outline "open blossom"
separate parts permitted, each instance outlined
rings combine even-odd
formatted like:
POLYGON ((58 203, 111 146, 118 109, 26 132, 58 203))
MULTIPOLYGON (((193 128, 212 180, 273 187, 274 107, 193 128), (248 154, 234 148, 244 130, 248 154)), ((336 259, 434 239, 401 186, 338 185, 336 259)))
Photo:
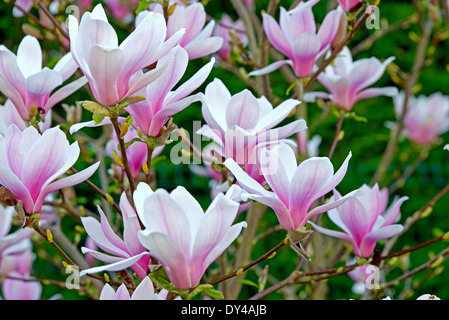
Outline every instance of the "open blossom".
POLYGON ((223 158, 232 158, 240 165, 245 167, 254 179, 260 175, 258 155, 262 147, 266 147, 271 144, 275 144, 306 128, 305 120, 296 120, 280 128, 273 128, 283 121, 301 101, 289 99, 274 108, 268 100, 264 97, 258 99, 247 89, 232 96, 221 80, 216 79, 206 87, 202 103, 202 113, 206 123, 197 133, 210 139, 216 144, 210 147, 223 158))
POLYGON ((357 8, 355 7, 363 1, 359 0, 338 0, 338 1, 340 5, 344 10, 346 12, 350 12, 353 10, 351 9, 357 8))
MULTIPOLYGON (((134 179, 138 177, 140 172, 141 172, 143 163, 147 161, 148 150, 148 146, 142 142, 136 141, 129 146, 126 150, 127 157, 130 170, 132 175, 134 179)), ((120 153, 118 147, 119 144, 117 136, 113 131, 110 139, 106 145, 105 149, 107 155, 113 158, 113 154, 114 150, 118 155, 120 153)), ((123 138, 126 144, 130 142, 134 139, 139 137, 137 131, 134 127, 129 127, 128 131, 123 138)), ((156 158, 163 150, 165 146, 161 146, 155 148, 152 154, 152 159, 156 158)))
POLYGON ((98 168, 99 162, 77 173, 56 181, 60 177, 74 165, 80 153, 80 149, 77 142, 70 145, 63 131, 56 127, 46 130, 42 135, 33 127, 29 127, 22 131, 14 124, 9 126, 4 136, 0 136, 0 184, 11 191, 15 198, 22 201, 25 211, 30 214, 39 212, 46 196, 55 191, 75 185, 89 178, 98 168))
POLYGON ((123 217, 124 230, 122 239, 114 232, 102 210, 98 208, 100 215, 100 221, 92 217, 83 217, 82 220, 83 225, 89 237, 98 247, 102 249, 105 253, 85 247, 82 248, 82 252, 101 261, 105 262, 106 265, 83 270, 81 275, 99 272, 107 270, 116 271, 131 267, 139 278, 144 279, 149 269, 150 258, 145 250, 140 243, 137 237, 137 232, 141 229, 138 218, 135 211, 129 202, 124 192, 120 200, 120 206, 123 217), (113 268, 119 264, 118 270, 113 268))
POLYGON ((167 29, 163 15, 156 13, 150 13, 137 24, 135 29, 119 46, 116 32, 108 22, 103 6, 99 3, 91 12, 87 12, 82 16, 80 25, 74 16, 69 15, 69 31, 72 55, 78 65, 88 79, 93 94, 98 103, 108 106, 115 105, 143 88, 160 76, 167 65, 160 66, 145 73, 141 70, 151 65, 167 54, 172 48, 178 44, 185 30, 181 29, 166 40, 167 29))
POLYGON ((335 59, 333 64, 326 67, 324 71, 318 76, 318 81, 330 92, 309 92, 304 95, 304 101, 313 101, 317 98, 329 99, 338 107, 348 111, 351 110, 358 101, 369 98, 379 96, 395 96, 398 92, 397 88, 393 87, 372 88, 368 88, 381 78, 385 71, 387 65, 393 61, 395 57, 390 57, 382 63, 375 57, 357 60, 353 63, 351 52, 346 46, 335 59))
POLYGON ((230 31, 233 30, 240 40, 240 42, 246 47, 248 40, 243 22, 241 20, 233 21, 227 14, 223 14, 220 23, 215 26, 214 34, 222 38, 223 39, 223 43, 218 53, 219 57, 224 60, 230 60, 231 44, 231 38, 230 31))
MULTIPOLYGON (((409 198, 403 197, 395 200, 387 210, 388 200, 388 190, 385 188, 380 190, 377 184, 371 188, 364 184, 359 190, 361 191, 356 197, 352 197, 340 206, 328 212, 328 216, 335 224, 341 228, 344 232, 327 229, 313 224, 314 228, 321 233, 334 237, 340 238, 350 242, 354 250, 354 254, 360 257, 367 258, 371 256, 374 250, 377 241, 391 237, 399 233, 403 230, 403 226, 395 223, 399 218, 401 204, 409 198)), ((336 191, 334 191, 334 199, 329 202, 340 201, 341 195, 336 191)))
POLYGON ((312 8, 320 0, 310 0, 306 2, 301 2, 292 10, 288 11, 281 6, 280 19, 279 25, 273 17, 266 13, 263 14, 263 28, 270 42, 275 48, 288 57, 288 60, 284 60, 276 62, 262 69, 250 73, 249 75, 262 75, 273 71, 286 64, 291 65, 297 77, 303 78, 311 75, 316 60, 328 50, 337 33, 341 17, 342 11, 337 9, 329 12, 324 19, 318 31, 316 29, 316 24, 312 8))
POLYGON ((19 229, 13 232, 11 232, 13 218, 15 211, 13 207, 5 207, 0 204, 0 274, 8 274, 12 272, 17 272, 21 274, 28 272, 31 268, 31 263, 28 263, 31 259, 32 244, 30 238, 34 231, 28 228, 23 229, 19 229))
POLYGON ((44 116, 55 104, 61 101, 83 86, 88 81, 83 77, 76 80, 52 93, 58 87, 69 78, 73 75, 77 68, 76 64, 73 60, 69 52, 60 59, 53 69, 46 67, 42 68, 42 53, 40 45, 37 39, 32 36, 28 35, 22 39, 17 51, 17 56, 3 45, 0 45, 0 91, 12 101, 23 120, 30 121, 30 112, 34 106, 44 116))
POLYGON ((99 300, 166 300, 168 294, 168 290, 163 290, 159 293, 155 293, 155 290, 152 282, 149 277, 145 277, 142 281, 136 288, 131 295, 125 285, 123 284, 115 291, 109 284, 105 284, 100 294, 99 300))
POLYGON ((170 193, 162 189, 157 189, 154 193, 148 185, 140 182, 134 194, 134 200, 138 214, 145 227, 144 231, 139 231, 138 236, 143 246, 149 250, 150 254, 162 264, 171 282, 179 289, 189 289, 197 285, 205 271, 224 251, 237 237, 246 223, 242 222, 232 225, 238 212, 239 204, 226 195, 220 194, 214 199, 205 213, 197 200, 183 187, 178 187, 170 193))
MULTIPOLYGON (((167 20, 167 37, 169 37, 176 33, 181 29, 185 29, 186 31, 180 43, 180 44, 188 53, 189 59, 191 60, 207 56, 218 51, 221 47, 223 42, 223 38, 216 36, 212 36, 215 23, 212 19, 205 27, 206 19, 206 13, 203 5, 199 2, 187 6, 181 5, 177 5, 167 20)), ((155 12, 163 13, 162 5, 158 4, 153 4, 149 8, 155 12)), ((143 11, 138 15, 137 19, 143 19, 150 13, 147 11, 143 11)))
POLYGON ((286 230, 294 230, 300 227, 304 227, 310 218, 327 211, 340 205, 350 197, 352 193, 336 201, 315 207, 309 211, 314 202, 333 190, 342 180, 346 173, 351 153, 346 159, 338 171, 334 175, 334 168, 328 157, 313 157, 306 160, 297 165, 296 156, 292 149, 284 143, 280 143, 271 150, 266 150, 268 160, 265 165, 261 167, 264 177, 272 191, 268 191, 262 185, 252 178, 232 159, 228 159, 223 163, 232 173, 241 187, 248 193, 247 197, 270 207, 274 210, 282 227, 286 230))
MULTIPOLYGON (((17 110, 11 101, 12 100, 7 100, 4 105, 0 105, 0 134, 4 135, 7 129, 10 125, 15 124, 20 130, 24 130, 27 126, 26 122, 22 118, 17 110)), ((51 110, 46 113, 44 120, 38 124, 41 132, 43 132, 49 128, 50 128, 52 119, 51 110)))
POLYGON ((148 86, 136 93, 147 97, 145 100, 132 104, 125 109, 133 116, 133 126, 140 129, 143 134, 148 136, 157 137, 160 133, 168 117, 172 116, 184 109, 194 102, 200 100, 200 93, 192 95, 190 94, 199 87, 206 80, 210 73, 216 59, 213 59, 203 67, 189 79, 184 82, 174 90, 173 89, 181 79, 186 71, 189 59, 187 52, 182 47, 177 46, 167 55, 158 62, 158 64, 167 64, 168 66, 162 75, 148 86))
MULTIPOLYGON (((422 95, 417 97, 409 97, 407 109, 403 119, 405 136, 416 143, 423 145, 433 143, 437 140, 439 136, 449 130, 449 98, 438 92, 427 97, 422 95)), ((402 116, 402 111, 404 107, 404 93, 402 92, 394 98, 395 111, 398 117, 402 116)))

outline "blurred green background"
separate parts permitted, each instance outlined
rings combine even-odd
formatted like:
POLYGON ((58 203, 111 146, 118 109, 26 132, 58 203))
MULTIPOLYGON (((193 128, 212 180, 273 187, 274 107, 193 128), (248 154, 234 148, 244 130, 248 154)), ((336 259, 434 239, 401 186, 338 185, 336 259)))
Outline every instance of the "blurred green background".
MULTIPOLYGON (((394 106, 391 98, 377 97, 358 102, 353 110, 357 115, 366 118, 367 122, 346 119, 343 124, 344 138, 339 143, 332 160, 335 168, 339 167, 350 151, 353 155, 346 176, 337 189, 344 194, 370 182, 381 159, 390 134, 386 123, 395 121, 394 106)), ((449 183, 449 153, 442 148, 449 139, 448 134, 443 134, 439 145, 431 150, 428 157, 394 195, 410 197, 401 207, 401 223, 430 200, 440 190, 449 183)), ((419 30, 415 24, 389 33, 355 56, 354 60, 373 56, 381 60, 392 56, 396 57, 394 63, 405 73, 411 72, 419 30)), ((209 179, 192 175, 188 165, 173 165, 169 159, 171 146, 167 146, 156 164, 156 186, 170 191, 179 185, 184 186, 207 208, 210 202, 209 179)), ((415 223, 411 229, 399 239, 392 252, 416 245, 441 234, 449 230, 449 195, 445 195, 435 206, 430 216, 415 223)), ((448 40, 439 42, 435 52, 419 76, 416 94, 428 95, 438 91, 449 95, 448 50, 448 40)), ((369 30, 364 27, 357 31, 350 48, 383 29, 402 21, 414 14, 416 8, 408 1, 387 0, 380 3, 381 30, 369 30)), ((446 275, 449 264, 447 260, 438 271, 443 273, 431 278, 426 271, 418 273, 408 285, 420 285, 406 298, 415 299, 420 295, 427 293, 435 294, 442 299, 449 299, 449 279, 446 275)), ((260 272, 267 264, 273 279, 283 280, 295 268, 298 256, 287 247, 278 250, 276 257, 246 272, 246 279, 256 282, 260 272)), ((0 42, 14 52, 24 34, 21 27, 24 22, 30 23, 27 18, 12 18, 12 7, 4 2, 0 2, 0 42)), ((351 292, 353 282, 346 274, 329 279, 325 285, 326 299, 338 299, 361 298, 351 292)), ((395 159, 401 161, 398 166, 396 160, 389 169, 388 179, 395 179, 398 170, 402 172, 417 154, 416 146, 402 137, 395 159)), ((320 156, 327 155, 334 133, 337 119, 331 112, 311 135, 321 135, 320 156)), ((220 78, 234 95, 248 86, 236 76, 217 65, 200 91, 214 78, 220 78)), ((38 255, 33 274, 39 278, 57 279, 64 281, 66 276, 61 269, 38 255)), ((192 121, 202 121, 201 105, 196 103, 174 117, 174 122, 192 135, 192 121)), ((416 267, 446 247, 448 242, 441 242, 409 254, 409 269, 416 267)), ((284 232, 278 231, 256 243, 251 257, 255 259, 280 242, 285 236, 284 232)), ((212 18, 217 19, 224 13, 237 17, 229 1, 210 0, 205 9, 212 18)), ((281 75, 277 73, 270 75, 274 94, 281 100, 288 98, 286 91, 289 85, 281 75)), ((76 292, 48 285, 42 294, 44 299, 61 292, 66 299, 82 299, 76 292)), ((267 210, 257 230, 261 233, 278 224, 277 220, 272 210, 267 210)), ((80 184, 79 202, 94 211, 91 191, 80 184)), ((195 73, 209 58, 190 61, 185 79, 195 73)), ((327 10, 328 1, 322 1, 314 7, 317 22, 321 22, 327 10)), ((298 299, 310 299, 311 289, 296 285, 293 291, 298 299)), ((76 223, 71 217, 64 217, 63 225, 69 237, 75 237, 74 227, 76 223)), ((315 104, 309 104, 309 124, 320 117, 323 111, 315 104)), ((398 86, 386 72, 374 86, 398 86)), ((55 42, 42 41, 41 45, 51 55, 59 56, 55 42)), ((257 293, 257 288, 250 285, 244 285, 240 298, 245 299, 257 293)), ((77 100, 89 98, 88 91, 79 91, 64 102, 73 104, 77 100)), ((256 0, 256 11, 258 15, 267 8, 268 0, 256 0)), ((111 18, 122 41, 132 27, 127 31, 111 18)), ((401 274, 401 270, 396 267, 385 279, 390 280, 401 274)), ((394 298, 404 286, 403 282, 390 291, 394 298)), ((95 137, 102 129, 89 129, 84 132, 95 137)), ((282 293, 274 293, 266 299, 283 299, 282 293)), ((63 109, 56 106, 53 111, 65 117, 63 109)), ((293 1, 280 1, 280 6, 289 7, 293 1)), ((443 17, 439 29, 448 31, 443 17)), ((335 228, 323 215, 323 222, 330 228, 335 228)), ((89 121, 90 115, 85 111, 82 118, 89 121)), ((44 244, 47 254, 52 254, 52 249, 44 244)), ((91 181, 99 183, 98 177, 92 177, 91 181)), ((326 237, 324 241, 340 241, 326 237)), ((382 242, 378 242, 378 248, 382 248, 382 242)), ((37 14, 36 8, 31 13, 37 14)), ((111 159, 106 159, 108 166, 111 159)), ((244 219, 244 212, 239 219, 244 219)), ((79 246, 84 245, 81 239, 79 246)))

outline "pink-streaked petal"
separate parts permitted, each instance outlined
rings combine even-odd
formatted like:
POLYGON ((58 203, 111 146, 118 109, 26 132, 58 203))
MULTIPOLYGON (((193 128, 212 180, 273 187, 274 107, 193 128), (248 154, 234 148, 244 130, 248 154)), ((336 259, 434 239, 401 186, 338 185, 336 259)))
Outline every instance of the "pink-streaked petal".
POLYGON ((164 42, 166 35, 166 26, 164 17, 160 14, 152 12, 148 12, 144 19, 138 24, 136 28, 120 45, 120 47, 125 54, 125 65, 122 76, 125 78, 131 77, 137 71, 150 65, 154 62, 153 57, 156 52, 164 42))
POLYGON ((293 68, 297 76, 302 78, 307 77, 312 73, 316 58, 321 48, 321 42, 318 36, 311 32, 304 32, 301 36, 297 38, 293 44, 293 54, 292 58, 293 62, 293 68))
POLYGON ((118 83, 118 78, 124 64, 125 59, 123 51, 120 49, 107 49, 106 47, 102 47, 98 45, 94 45, 90 50, 88 61, 89 69, 94 80, 93 86, 96 94, 95 95, 99 103, 108 106, 114 105, 119 102, 120 102, 121 98, 118 94, 119 86, 127 86, 129 83, 118 83))
POLYGON ((17 52, 17 64, 24 77, 27 78, 32 75, 38 73, 42 68, 42 53, 40 45, 37 39, 30 35, 26 35, 22 40, 19 45, 17 52))
POLYGON ((141 254, 125 259, 121 259, 120 261, 105 265, 91 268, 82 270, 81 269, 80 276, 83 276, 87 274, 92 274, 107 271, 118 271, 123 270, 133 265, 139 261, 143 256, 148 255, 149 255, 149 252, 142 252, 141 254))
POLYGON ((360 100, 378 96, 386 96, 393 97, 397 95, 399 90, 395 87, 384 87, 382 88, 372 88, 366 89, 358 93, 355 97, 355 101, 359 101, 360 100))
POLYGON ((203 99, 202 114, 206 122, 211 128, 216 129, 221 129, 222 133, 227 129, 226 122, 226 111, 228 107, 229 103, 231 99, 231 95, 229 91, 224 84, 220 79, 216 78, 211 83, 207 85, 203 99))
POLYGON ((312 225, 314 229, 318 231, 319 232, 332 237, 343 239, 347 241, 351 241, 349 236, 346 234, 342 232, 329 229, 322 227, 313 223, 314 222, 309 221, 308 223, 312 225))
POLYGON ((326 16, 323 21, 317 34, 321 42, 321 50, 330 44, 331 44, 334 39, 339 27, 341 17, 343 13, 341 10, 331 10, 326 16))
POLYGON ((75 72, 78 68, 77 64, 73 58, 71 52, 69 52, 63 56, 56 64, 53 68, 53 70, 58 72, 62 76, 63 82, 70 78, 75 72))
POLYGON ((178 203, 183 208, 186 213, 186 216, 189 221, 190 228, 192 234, 197 234, 197 226, 199 226, 204 216, 204 212, 198 201, 182 186, 179 186, 170 193, 170 197, 178 203))
POLYGON ((168 104, 178 101, 184 98, 200 87, 208 77, 213 67, 215 62, 215 58, 212 58, 211 61, 204 66, 190 78, 183 83, 175 90, 169 93, 168 94, 165 100, 165 103, 168 104))
POLYGON ((308 92, 304 94, 303 99, 306 102, 314 102, 318 99, 330 100, 332 96, 328 93, 324 92, 308 92))
POLYGON ((274 47, 289 58, 292 58, 292 53, 290 43, 284 34, 284 33, 278 24, 273 17, 268 14, 264 13, 263 16, 263 27, 266 34, 269 40, 274 47))
POLYGON ((191 241, 190 236, 185 236, 191 234, 189 221, 183 208, 175 200, 171 198, 167 191, 163 189, 159 189, 145 199, 145 220, 144 224, 149 226, 146 230, 161 232, 169 236, 181 246, 186 255, 188 260, 190 256, 191 241))
POLYGON ((180 80, 185 73, 188 63, 188 54, 183 48, 178 45, 170 51, 170 53, 157 62, 163 65, 167 64, 168 66, 162 74, 157 79, 148 86, 147 93, 147 98, 151 101, 153 108, 153 113, 155 113, 161 109, 164 105, 164 100, 167 95, 180 80))
POLYGON ((270 198, 275 197, 274 193, 266 190, 255 180, 242 170, 242 168, 232 159, 227 159, 224 164, 231 172, 237 180, 244 190, 252 194, 270 198))
MULTIPOLYGON (((206 212, 197 231, 192 251, 192 256, 191 261, 194 261, 198 263, 204 262, 212 249, 218 245, 231 226, 238 212, 239 203, 233 201, 226 197, 221 192, 213 201, 206 212)), ((201 269, 208 267, 208 265, 203 265, 201 269)))
POLYGON ((95 218, 91 217, 82 217, 83 226, 89 236, 96 244, 100 248, 109 253, 119 257, 126 258, 130 256, 127 251, 122 240, 116 235, 112 237, 112 242, 110 238, 111 232, 110 225, 107 229, 108 222, 104 220, 104 214, 101 218, 102 222, 98 222, 95 218), (119 246, 115 245, 118 244, 119 246))
POLYGON ((293 66, 293 62, 290 60, 280 60, 282 61, 277 61, 261 69, 253 71, 248 74, 248 76, 258 76, 267 74, 272 72, 287 64, 293 66))
POLYGON ((181 244, 177 243, 172 237, 160 232, 150 232, 149 230, 139 231, 138 235, 139 239, 143 246, 147 248, 151 252, 151 256, 153 256, 162 263, 167 274, 172 283, 179 289, 188 289, 197 284, 195 283, 191 283, 189 271, 190 271, 189 265, 186 258, 185 253, 181 247, 181 244))
POLYGON ((184 47, 188 54, 190 60, 192 60, 207 56, 218 51, 222 46, 224 40, 220 37, 211 37, 206 39, 195 41, 189 44, 184 47))
POLYGON ((149 71, 144 73, 138 72, 130 82, 131 82, 128 92, 126 93, 126 97, 129 97, 133 95, 140 90, 144 88, 161 76, 168 66, 168 63, 159 65, 157 65, 157 67, 149 71))
POLYGON ((232 127, 236 125, 244 129, 254 129, 257 123, 259 116, 259 105, 257 100, 254 96, 249 90, 246 89, 241 92, 233 96, 229 102, 229 106, 226 115, 226 122, 228 128, 232 127))
POLYGON ((400 208, 401 204, 410 198, 407 197, 402 197, 399 199, 395 200, 391 206, 388 209, 383 216, 385 218, 385 222, 382 224, 382 228, 392 224, 396 222, 399 216, 400 212, 400 208))
POLYGON ((78 79, 57 90, 56 92, 51 95, 47 101, 47 102, 44 107, 45 111, 49 111, 53 106, 62 101, 69 96, 78 90, 82 87, 87 83, 87 79, 86 77, 82 77, 78 79))
POLYGON ((288 99, 275 108, 270 112, 265 115, 261 115, 261 118, 254 129, 256 132, 265 129, 270 129, 272 128, 284 120, 291 112, 294 108, 298 106, 301 102, 297 100, 292 99, 288 99))

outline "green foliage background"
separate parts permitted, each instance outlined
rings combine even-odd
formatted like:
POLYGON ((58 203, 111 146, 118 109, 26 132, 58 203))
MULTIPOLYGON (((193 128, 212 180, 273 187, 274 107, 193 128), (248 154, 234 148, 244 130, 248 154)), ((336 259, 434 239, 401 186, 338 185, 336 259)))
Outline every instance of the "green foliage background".
MULTIPOLYGON (((353 110, 358 115, 367 119, 366 123, 348 119, 343 123, 344 138, 338 145, 332 162, 337 169, 351 150, 353 155, 348 172, 338 188, 341 193, 349 192, 365 183, 369 184, 380 161, 391 131, 385 125, 385 121, 396 121, 392 98, 378 97, 359 102, 353 110)), ((436 193, 449 183, 449 153, 442 148, 449 139, 448 133, 441 136, 441 144, 432 149, 428 157, 394 195, 410 197, 402 206, 401 223, 430 200, 436 193)), ((412 35, 418 32, 415 25, 386 35, 356 56, 354 60, 373 56, 383 60, 394 55, 397 66, 405 72, 410 72, 417 46, 412 35)), ((178 185, 185 186, 206 208, 210 202, 208 179, 193 175, 187 165, 172 165, 169 159, 170 145, 156 165, 157 186, 171 191, 178 185)), ((449 196, 445 195, 435 206, 430 216, 417 222, 397 243, 393 252, 407 246, 414 246, 449 230, 449 196)), ((443 41, 438 44, 432 60, 420 74, 417 94, 428 95, 438 91, 449 96, 448 41, 443 41)), ((0 2, 0 42, 14 52, 23 36, 21 25, 28 18, 12 18, 10 5, 0 2)), ((248 271, 245 278, 257 282, 258 275, 256 271, 269 264, 271 274, 281 281, 296 267, 297 257, 289 248, 283 247, 274 258, 260 264, 260 268, 248 271)), ((34 267, 35 277, 42 278, 65 280, 63 269, 51 264, 48 260, 59 259, 49 245, 37 246, 38 258, 34 267)), ((405 19, 416 10, 409 1, 399 1, 387 0, 380 3, 381 29, 405 19)), ((439 276, 426 279, 409 298, 414 299, 425 293, 433 293, 444 299, 449 299, 449 278, 446 271, 449 267, 449 261, 442 264, 445 268, 439 276)), ((331 299, 359 298, 351 292, 352 280, 346 275, 329 279, 326 298, 331 299)), ((229 71, 216 67, 200 90, 204 90, 206 84, 216 78, 220 78, 234 94, 246 88, 245 84, 229 71)), ((327 155, 334 133, 337 118, 330 114, 312 135, 318 134, 324 139, 320 147, 320 155, 327 155)), ((174 117, 174 122, 192 135, 192 121, 202 121, 201 105, 196 103, 174 117)), ((447 246, 447 242, 441 242, 410 254, 410 269, 424 263, 433 253, 437 253, 447 246)), ((224 12, 236 18, 229 1, 210 0, 205 9, 212 18, 219 19, 224 12)), ((282 240, 286 234, 280 231, 273 234, 256 244, 252 254, 253 259, 257 258, 282 240)), ((414 145, 402 138, 395 158, 405 161, 399 168, 403 170, 416 154, 414 145)), ((52 286, 44 286, 43 299, 60 292, 65 299, 82 299, 76 292, 52 286)), ((287 84, 279 74, 272 74, 271 78, 274 92, 282 99, 286 99, 287 84)), ((267 210, 257 231, 262 232, 278 223, 273 211, 267 210)), ((91 191, 81 184, 79 203, 95 210, 91 191)), ((63 226, 69 237, 75 240, 77 236, 73 226, 77 224, 71 217, 64 217, 63 226)), ((377 31, 362 27, 357 33, 351 47, 377 31)), ((327 1, 321 1, 314 9, 317 21, 321 21, 326 13, 327 1)), ((209 59, 201 59, 190 62, 186 78, 198 70, 209 59)), ((310 122, 318 118, 322 111, 316 104, 309 104, 310 122)), ((64 102, 71 103, 89 97, 87 91, 79 91, 64 102)), ((244 287, 240 297, 244 299, 257 293, 257 289, 249 285, 244 287)), ((40 43, 50 55, 57 55, 55 44, 47 41, 40 43)), ((374 86, 396 85, 387 73, 374 86)), ((268 6, 268 0, 256 0, 256 9, 259 13, 268 6)), ((308 291, 301 287, 296 287, 299 299, 308 299, 308 291)), ((115 24, 122 40, 129 33, 115 24)), ((413 280, 425 279, 427 272, 420 272, 413 280)), ((281 294, 276 293, 266 297, 270 299, 282 299, 281 294)), ((405 284, 401 283, 390 292, 394 295, 405 284)), ((389 177, 393 178, 397 168, 392 166, 389 171, 389 177)), ((283 1, 279 4, 287 8, 293 1, 283 1)), ((85 132, 94 136, 99 132, 89 129, 85 132)), ((57 106, 54 111, 64 116, 62 109, 57 106)), ((87 147, 87 155, 92 157, 94 152, 87 147)), ((91 116, 85 111, 83 116, 87 121, 91 116)), ((391 276, 396 277, 401 273, 397 270, 391 276)), ((79 247, 83 245, 84 238, 80 238, 79 247)), ((328 237, 327 241, 339 241, 328 237)), ((47 55, 47 61, 51 61, 51 57, 47 55)), ((91 180, 97 182, 97 176, 91 180)))

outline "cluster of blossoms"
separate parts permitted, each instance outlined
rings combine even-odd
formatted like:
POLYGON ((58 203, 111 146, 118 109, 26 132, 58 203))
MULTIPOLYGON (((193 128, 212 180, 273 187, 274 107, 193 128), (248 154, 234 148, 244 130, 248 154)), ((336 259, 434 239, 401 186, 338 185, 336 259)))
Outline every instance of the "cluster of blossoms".
MULTIPOLYGON (((0 274, 10 276, 2 284, 4 299, 40 299, 42 286, 31 279, 33 257, 30 238, 34 231, 52 223, 54 213, 44 205, 64 190, 92 178, 101 163, 93 161, 80 171, 74 170, 82 151, 77 141, 70 143, 84 127, 112 126, 113 132, 103 151, 115 161, 113 168, 124 181, 118 208, 122 219, 119 233, 101 205, 97 207, 98 215, 79 217, 88 237, 82 252, 90 263, 80 271, 80 276, 131 269, 140 282, 131 295, 124 283, 115 289, 108 282, 102 289, 98 298, 118 300, 140 299, 163 300, 169 297, 169 291, 153 283, 148 276, 162 269, 179 298, 200 285, 205 272, 231 245, 247 226, 240 214, 251 202, 258 202, 272 209, 293 245, 304 256, 309 257, 297 236, 311 229, 347 241, 358 258, 372 258, 378 241, 400 234, 404 227, 398 223, 401 206, 407 197, 396 198, 389 206, 388 189, 364 185, 342 196, 337 189, 347 174, 352 153, 348 154, 336 172, 330 157, 320 157, 316 151, 300 162, 297 155, 305 148, 307 124, 304 119, 289 120, 290 115, 304 102, 293 98, 285 100, 275 106, 264 96, 258 97, 248 89, 232 94, 224 81, 217 78, 206 84, 215 64, 231 59, 235 36, 244 47, 248 42, 243 23, 224 16, 219 25, 209 20, 201 2, 172 1, 167 7, 155 2, 134 18, 132 13, 137 2, 104 1, 116 19, 134 22, 134 29, 121 43, 101 4, 84 13, 80 20, 70 14, 67 27, 71 51, 62 56, 53 68, 42 67, 43 55, 38 39, 30 35, 24 37, 15 53, 0 45, 0 92, 9 99, 0 108, 0 185, 11 201, 2 201, 15 208, 0 206, 0 274), (200 103, 205 124, 196 133, 213 142, 200 152, 205 162, 205 167, 192 167, 192 171, 212 178, 214 186, 210 204, 204 210, 198 200, 185 187, 179 186, 170 192, 156 187, 151 179, 142 180, 142 173, 150 177, 149 164, 164 151, 176 126, 171 118, 196 102, 200 103), (82 105, 94 114, 92 121, 74 123, 66 132, 60 125, 52 126, 52 109, 87 84, 94 101, 83 100, 82 105), (330 230, 310 219, 327 212, 331 221, 343 231, 330 230), (190 60, 209 59, 197 72, 184 79, 190 60), (15 210, 25 228, 10 232, 15 210), (204 92, 197 92, 204 85, 204 92)), ((347 13, 356 10, 362 1, 339 1, 340 5, 326 15, 318 30, 312 8, 320 0, 308 0, 289 10, 281 8, 279 24, 269 13, 263 13, 263 29, 272 46, 288 58, 252 72, 248 76, 264 75, 288 64, 299 81, 310 77, 324 58, 331 53, 347 13)), ((403 100, 395 87, 369 88, 380 79, 393 58, 380 62, 376 57, 354 61, 349 48, 344 47, 331 65, 327 66, 317 79, 328 91, 307 92, 301 99, 308 102, 324 99, 343 112, 351 111, 358 101, 380 95, 394 97, 398 114, 402 112, 403 100)), ((428 98, 410 99, 404 119, 406 137, 420 144, 431 144, 449 128, 449 103, 446 97, 436 94, 428 98)), ((19 16, 30 9, 33 2, 18 0, 14 15, 19 16)), ((82 1, 84 8, 90 8, 90 1, 82 1)), ((247 0, 246 7, 252 7, 253 3, 247 0)))

